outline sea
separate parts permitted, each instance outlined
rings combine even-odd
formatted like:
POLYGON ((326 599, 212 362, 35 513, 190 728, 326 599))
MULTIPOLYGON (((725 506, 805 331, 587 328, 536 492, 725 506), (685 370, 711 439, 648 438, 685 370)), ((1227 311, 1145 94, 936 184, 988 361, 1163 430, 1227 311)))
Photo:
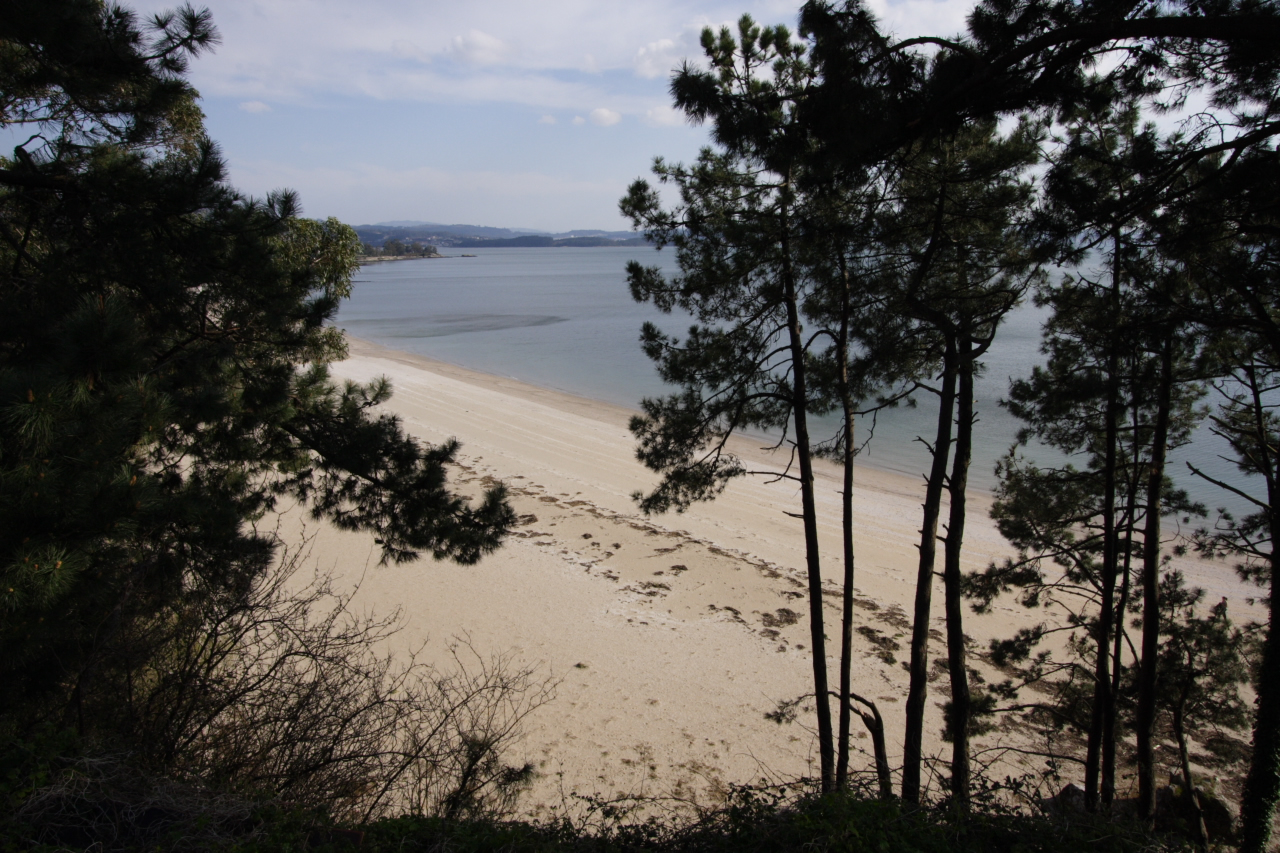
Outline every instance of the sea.
MULTIPOLYGON (((647 320, 672 334, 681 335, 690 323, 688 316, 667 315, 630 297, 624 269, 631 259, 673 273, 677 271, 673 251, 642 247, 448 249, 449 257, 372 263, 359 268, 351 298, 342 304, 336 324, 358 338, 464 367, 635 409, 641 399, 671 393, 639 346, 639 330, 647 320)), ((977 416, 970 486, 989 491, 996 489, 995 464, 1015 443, 1020 422, 999 405, 1012 379, 1026 377, 1041 360, 1040 335, 1045 312, 1028 302, 1011 313, 983 361, 985 368, 976 385, 977 416)), ((871 437, 859 456, 863 464, 911 476, 922 476, 931 459, 922 439, 934 434, 937 409, 931 394, 923 394, 914 406, 887 411, 859 425, 859 438, 871 437)), ((1189 445, 1171 451, 1169 469, 1176 483, 1210 511, 1203 523, 1213 523, 1219 507, 1239 515, 1249 509, 1245 501, 1188 474, 1188 461, 1217 478, 1256 492, 1260 483, 1244 477, 1229 460, 1226 445, 1204 424, 1189 445)), ((1024 448, 1027 457, 1045 463, 1061 461, 1050 448, 1024 448)), ((835 420, 818 421, 815 438, 835 430, 835 420)))

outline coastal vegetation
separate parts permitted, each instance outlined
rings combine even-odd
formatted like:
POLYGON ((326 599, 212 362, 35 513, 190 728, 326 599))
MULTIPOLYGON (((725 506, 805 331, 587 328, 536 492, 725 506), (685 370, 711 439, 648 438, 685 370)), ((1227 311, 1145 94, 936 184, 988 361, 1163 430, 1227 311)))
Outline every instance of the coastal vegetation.
MULTIPOLYGON (((708 123, 714 142, 691 167, 656 161, 654 174, 679 192, 671 208, 645 180, 634 184, 620 207, 655 243, 676 247, 679 275, 631 264, 631 293, 663 310, 684 309, 698 321, 683 338, 645 328, 645 350, 678 394, 646 401, 632 425, 640 458, 663 478, 639 506, 659 512, 714 498, 730 479, 752 473, 726 448, 729 435, 746 428, 769 428, 792 459, 780 476, 797 482, 806 542, 821 791, 845 788, 850 689, 846 643, 838 693, 828 686, 811 457, 824 452, 844 462, 847 504, 856 445, 852 417, 928 393, 939 402, 922 519, 900 797, 920 803, 920 752, 936 542, 942 542, 948 695, 945 737, 953 744, 947 800, 958 815, 971 809, 970 736, 1013 716, 1043 739, 1046 759, 1082 765, 1084 809, 1156 824, 1156 741, 1176 739, 1192 837, 1203 847, 1210 841, 1188 753, 1187 703, 1197 689, 1213 690, 1201 739, 1249 726, 1253 738, 1242 785, 1242 849, 1262 851, 1269 843, 1280 765, 1267 673, 1280 664, 1276 619, 1235 629, 1223 603, 1207 609, 1167 561, 1189 549, 1236 558, 1242 579, 1260 583, 1272 608, 1272 481, 1275 475, 1274 349, 1252 336, 1276 324, 1275 202, 1248 192, 1240 181, 1275 181, 1274 115, 1279 55, 1261 45, 1280 24, 1269 3, 1202 11, 1178 5, 979 3, 965 39, 920 38, 894 43, 860 4, 811 2, 802 11, 799 40, 784 27, 762 28, 745 16, 736 28, 703 33, 707 70, 686 64, 672 81, 673 99, 691 120, 708 123), (961 569, 976 374, 1005 314, 1024 298, 1050 309, 1043 349, 1050 363, 1011 389, 1005 405, 1028 426, 1000 466, 995 518, 1019 556, 966 578, 961 569), (1197 535, 1182 526, 1208 513, 1172 483, 1166 459, 1208 417, 1252 483, 1212 482, 1256 508, 1243 520, 1223 512, 1197 535), (1025 606, 1048 611, 1043 624, 975 651, 964 634, 964 598, 980 611, 1014 590, 1025 606), (1116 779, 1120 760, 1137 771, 1137 802, 1120 807, 1116 779), (834 435, 814 436, 812 417, 836 410, 844 414, 834 435), (1250 667, 1258 701, 1251 721, 1239 713, 1250 667), (975 653, 1006 678, 990 685, 967 659, 975 653), (1211 385, 1220 393, 1216 414, 1200 402, 1211 385), (846 715, 834 733, 828 695, 846 715), (1048 449, 1054 465, 1040 468, 1032 456, 1048 449), (1192 98, 1212 105, 1198 114, 1184 108, 1192 98), (939 533, 942 492, 950 513, 939 533)), ((844 637, 848 636, 855 536, 844 520, 844 637)))
MULTIPOLYGON (((424 802, 444 794, 460 811, 512 777, 494 761, 506 721, 538 696, 526 673, 483 659, 452 675, 378 657, 375 644, 392 626, 359 618, 321 582, 300 590, 289 581, 281 540, 263 517, 284 504, 378 540, 383 562, 404 562, 425 554, 469 564, 499 546, 514 518, 500 485, 470 503, 451 490, 447 471, 458 444, 422 445, 379 408, 390 393, 385 382, 337 385, 324 365, 343 356, 345 342, 328 322, 350 289, 359 243, 347 225, 303 219, 290 193, 247 199, 228 185, 216 146, 204 133, 196 94, 184 76, 188 61, 218 41, 208 13, 186 7, 144 22, 125 9, 89 0, 9 3, 0 24, 0 122, 19 144, 0 166, 0 602, 0 733, 4 743, 4 819, 50 804, 29 796, 55 757, 70 761, 62 778, 82 800, 92 791, 190 785, 287 797, 367 820, 397 784, 414 779, 424 802), (453 766, 431 760, 448 744, 453 766)), ((215 805, 196 796, 192 820, 215 805)))
POLYGON ((960 36, 893 40, 858 2, 805 4, 798 32, 753 23, 702 35, 707 66, 686 65, 671 83, 676 106, 710 128, 713 142, 691 166, 656 162, 677 203, 637 181, 621 205, 648 242, 675 246, 680 274, 628 267, 634 297, 696 320, 683 338, 646 325, 641 343, 677 393, 645 401, 633 423, 640 459, 662 477, 639 501, 646 512, 686 509, 752 472, 727 443, 744 427, 771 430, 800 496, 813 689, 777 718, 809 703, 816 719, 817 779, 727 790, 717 804, 664 818, 656 800, 576 798, 541 824, 510 819, 534 767, 508 763, 506 745, 555 688, 512 661, 456 645, 450 671, 380 654, 396 623, 358 614, 325 577, 299 578, 305 548, 289 548, 267 519, 284 506, 375 540, 387 564, 430 556, 469 565, 498 548, 518 521, 501 484, 468 501, 449 481, 459 444, 423 445, 383 410, 389 383, 335 383, 326 368, 346 351, 330 321, 349 290, 362 245, 351 227, 302 218, 291 193, 251 200, 232 189, 184 71, 219 39, 208 13, 187 7, 147 20, 98 0, 15 1, 0 21, 0 124, 21 142, 0 163, 0 838, 3 849, 198 849, 727 850, 1138 850, 1234 844, 1251 853, 1267 850, 1280 789, 1280 630, 1274 561, 1280 481, 1280 300, 1276 210, 1280 9, 1264 0, 1164 4, 985 0, 960 36), (852 504, 859 418, 919 399, 938 403, 921 518, 902 756, 890 755, 878 705, 852 680, 856 543, 852 504), (1000 465, 994 517, 1017 556, 967 576, 962 570, 977 375, 1008 311, 1029 298, 1046 308, 1042 367, 1010 389, 1006 405, 1027 427, 1000 465), (842 469, 838 674, 830 680, 813 468, 825 456, 842 469), (1191 471, 1252 508, 1212 519, 1179 488, 1167 454, 1199 428, 1223 438, 1242 476, 1236 481, 1191 471), (921 785, 933 589, 940 577, 945 621, 947 788, 935 799, 921 785), (1169 566, 1185 550, 1229 559, 1269 608, 1267 623, 1240 625, 1169 566), (1084 787, 1042 801, 1027 778, 994 778, 973 765, 971 738, 996 724, 1020 729, 1019 749, 1084 787), (1010 594, 1044 620, 983 650, 970 642, 964 620, 1010 594), (1239 782, 1239 834, 1200 779, 1205 754, 1239 782), (875 784, 863 787, 851 762, 854 715, 871 729, 875 784), (1182 782, 1159 811, 1156 746, 1168 742, 1182 782), (1116 779, 1132 766, 1138 797, 1124 803, 1116 779), (835 432, 818 434, 818 417, 834 415, 835 432))
POLYGON ((393 238, 386 241, 379 247, 366 242, 361 244, 362 259, 383 258, 431 257, 438 256, 437 246, 413 241, 407 244, 398 239, 393 238))

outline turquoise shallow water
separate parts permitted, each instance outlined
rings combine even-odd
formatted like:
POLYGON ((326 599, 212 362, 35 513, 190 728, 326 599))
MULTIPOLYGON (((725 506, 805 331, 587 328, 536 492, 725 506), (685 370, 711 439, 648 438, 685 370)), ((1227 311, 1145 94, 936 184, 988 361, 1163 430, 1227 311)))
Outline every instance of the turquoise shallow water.
MULTIPOLYGON (((666 389, 637 343, 640 326, 648 320, 678 334, 688 319, 662 315, 650 306, 634 303, 627 291, 624 268, 630 258, 674 270, 673 253, 641 247, 468 249, 477 256, 398 261, 367 265, 358 273, 352 298, 342 306, 337 324, 359 338, 458 365, 633 408, 642 397, 662 394, 666 389)), ((986 359, 986 370, 977 387, 979 422, 976 431, 971 485, 987 490, 995 487, 994 462, 1014 441, 1019 423, 997 405, 1011 378, 1026 376, 1037 362, 1042 312, 1029 304, 1011 314, 986 359)), ((936 416, 932 399, 921 397, 918 408, 882 413, 864 459, 875 467, 915 475, 928 467, 928 453, 916 437, 931 434, 936 416)), ((1203 427, 1192 444, 1172 453, 1174 477, 1210 508, 1225 504, 1238 513, 1244 502, 1226 499, 1220 491, 1184 474, 1187 460, 1220 478, 1241 481, 1233 466, 1217 458, 1225 449, 1203 427)))

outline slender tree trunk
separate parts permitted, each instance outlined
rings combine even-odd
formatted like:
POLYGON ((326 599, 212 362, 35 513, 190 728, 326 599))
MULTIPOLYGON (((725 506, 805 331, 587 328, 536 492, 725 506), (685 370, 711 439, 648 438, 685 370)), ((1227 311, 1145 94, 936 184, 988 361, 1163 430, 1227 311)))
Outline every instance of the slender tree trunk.
POLYGON ((961 590, 961 558, 965 525, 967 476, 970 464, 974 413, 974 366, 971 341, 966 338, 961 341, 959 354, 959 390, 957 404, 955 453, 949 485, 950 502, 949 517, 944 543, 944 602, 946 618, 949 674, 951 687, 951 728, 952 744, 951 785, 953 801, 959 810, 967 812, 969 805, 970 772, 968 735, 971 715, 971 699, 968 679, 961 590))
POLYGON ((875 702, 850 692, 850 699, 866 706, 868 710, 864 711, 860 709, 857 712, 871 736, 880 798, 887 801, 893 799, 892 782, 884 733, 883 719, 875 702))
POLYGON ((1256 711, 1254 720, 1251 762, 1241 800, 1241 838, 1240 853, 1266 853, 1272 834, 1272 821, 1280 795, 1280 567, 1277 563, 1276 549, 1280 540, 1280 514, 1277 510, 1277 502, 1280 498, 1280 448, 1276 446, 1277 437, 1268 428, 1257 379, 1252 370, 1248 370, 1251 388, 1255 438, 1262 450, 1267 496, 1267 508, 1271 550, 1268 558, 1270 582, 1267 628, 1257 683, 1256 711))
POLYGON ((1135 472, 1128 480, 1125 509, 1122 517, 1124 532, 1124 555, 1120 575, 1121 582, 1119 596, 1115 609, 1116 617, 1112 649, 1112 677, 1111 698, 1104 724, 1102 763, 1103 778, 1115 779, 1117 745, 1116 728, 1118 712, 1117 698, 1120 694, 1121 686, 1123 651, 1126 637, 1125 618, 1131 593, 1133 534, 1137 497, 1138 479, 1135 472))
POLYGON ((893 793, 891 773, 885 739, 883 720, 877 708, 874 703, 868 702, 871 710, 871 720, 868 724, 872 739, 880 800, 889 801, 893 799, 893 793))
POLYGON ((1146 523, 1144 532, 1142 589, 1143 594, 1142 658, 1139 667, 1136 717, 1137 757, 1139 784, 1139 817, 1150 825, 1154 820, 1154 724, 1156 712, 1156 691, 1160 620, 1159 602, 1160 546, 1163 484, 1172 393, 1173 342, 1167 339, 1163 344, 1155 428, 1152 440, 1147 489, 1146 523))
POLYGON ((800 479, 808 581, 812 659, 819 741, 821 788, 824 793, 835 788, 834 748, 826 662, 822 585, 811 450, 807 419, 807 397, 804 344, 801 334, 796 284, 790 257, 789 225, 784 211, 782 226, 781 247, 784 263, 783 280, 793 383, 793 412, 800 479))
POLYGON ((928 477, 923 511, 909 669, 909 690, 905 708, 906 716, 902 786, 902 799, 908 803, 920 803, 923 720, 926 706, 927 690, 929 624, 940 506, 951 446, 952 426, 956 395, 957 361, 954 338, 948 339, 944 359, 938 417, 931 470, 928 477))
MULTIPOLYGON (((836 782, 837 790, 847 789, 851 727, 851 671, 855 564, 854 558, 853 504, 854 468, 854 417, 848 367, 848 340, 850 316, 850 284, 847 271, 842 269, 843 291, 840 332, 837 342, 837 356, 840 360, 839 375, 839 386, 844 424, 842 514, 843 566, 841 642, 839 701, 839 731, 837 743, 836 782)), ((883 731, 881 727, 879 744, 883 745, 883 731)))
MULTIPOLYGON (((1099 777, 1106 716, 1112 702, 1110 672, 1110 641, 1113 629, 1115 589, 1117 574, 1116 488, 1119 403, 1119 381, 1118 330, 1112 329, 1106 376, 1107 385, 1105 406, 1103 487, 1104 491, 1103 524, 1103 553, 1098 621, 1096 628, 1095 649, 1094 695, 1086 751, 1085 776, 1085 805, 1088 810, 1096 812, 1099 802, 1099 777)), ((1114 237, 1115 251, 1111 292, 1112 321, 1117 323, 1120 315, 1120 239, 1117 231, 1114 237)))
MULTIPOLYGON (((1269 558, 1271 580, 1267 632, 1257 684, 1257 695, 1252 744, 1253 748, 1250 766, 1241 800, 1241 838, 1240 853, 1266 853, 1272 833, 1272 821, 1280 795, 1280 567, 1277 562, 1274 548, 1269 558)), ((1272 485, 1268 483, 1272 543, 1280 542, 1280 515, 1275 512, 1277 496, 1272 485)))
POLYGON ((1191 807, 1191 827, 1194 840, 1202 851, 1208 851, 1208 840, 1201 801, 1194 784, 1189 758, 1189 751, 1184 722, 1185 692, 1181 700, 1175 704, 1172 710, 1174 733, 1178 744, 1180 763, 1187 797, 1191 807))

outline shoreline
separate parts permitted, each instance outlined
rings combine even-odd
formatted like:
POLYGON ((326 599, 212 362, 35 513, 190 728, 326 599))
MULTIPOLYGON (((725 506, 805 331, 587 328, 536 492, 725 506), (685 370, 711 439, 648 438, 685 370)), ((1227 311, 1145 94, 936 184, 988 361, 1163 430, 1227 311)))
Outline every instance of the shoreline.
POLYGON ((424 370, 454 380, 567 410, 611 423, 624 425, 638 410, 556 389, 537 385, 506 376, 486 372, 422 355, 392 348, 343 332, 349 351, 349 358, 371 358, 403 365, 416 370, 424 370))
POLYGON ((396 261, 428 259, 442 259, 455 256, 447 256, 437 253, 433 254, 413 255, 385 256, 361 256, 357 258, 358 264, 362 266, 368 264, 372 264, 396 261))
MULTIPOLYGON (((429 371, 463 382, 558 408, 625 428, 631 416, 639 414, 639 409, 599 400, 565 390, 538 385, 511 377, 490 373, 389 347, 343 333, 353 353, 399 363, 411 368, 429 371)), ((1257 589, 1239 583, 1233 573, 1220 562, 1206 561, 1189 553, 1172 559, 1172 565, 1182 571, 1191 583, 1205 588, 1208 600, 1224 597, 1230 599, 1236 613, 1265 621, 1266 609, 1248 600, 1258 595, 1257 589)), ((912 512, 917 512, 924 495, 924 472, 912 474, 859 459, 855 466, 855 491, 879 493, 913 501, 912 512)), ((730 438, 729 447, 738 456, 755 464, 776 467, 777 455, 762 445, 770 439, 762 435, 739 435, 730 438)), ((967 490, 969 525, 991 527, 990 512, 995 500, 995 492, 970 484, 967 490)), ((841 489, 839 467, 828 459, 814 459, 815 476, 825 476, 829 491, 841 489)), ((987 536, 982 534, 982 546, 985 554, 1011 553, 1011 547, 993 530, 1000 546, 991 549, 987 536)), ((970 562, 972 541, 966 538, 966 563, 970 562)), ((944 511, 950 504, 944 490, 942 505, 944 511)), ((918 524, 917 516, 912 516, 911 524, 918 524)), ((910 547, 918 545, 918 535, 910 547)))
MULTIPOLYGON (((488 372, 394 348, 356 337, 343 331, 352 357, 375 358, 434 373, 455 380, 558 408, 625 428, 631 417, 641 413, 639 409, 593 398, 561 389, 539 385, 512 377, 488 372)), ((923 479, 917 485, 915 476, 860 460, 856 465, 857 474, 871 481, 856 486, 888 491, 901 495, 923 495, 923 479)), ((730 439, 730 445, 739 456, 757 463, 768 464, 776 456, 761 444, 770 440, 763 435, 737 434, 730 439)), ((968 498, 981 504, 985 513, 995 496, 990 490, 969 486, 968 498)), ((815 466, 836 471, 834 463, 824 459, 814 459, 815 466)))

